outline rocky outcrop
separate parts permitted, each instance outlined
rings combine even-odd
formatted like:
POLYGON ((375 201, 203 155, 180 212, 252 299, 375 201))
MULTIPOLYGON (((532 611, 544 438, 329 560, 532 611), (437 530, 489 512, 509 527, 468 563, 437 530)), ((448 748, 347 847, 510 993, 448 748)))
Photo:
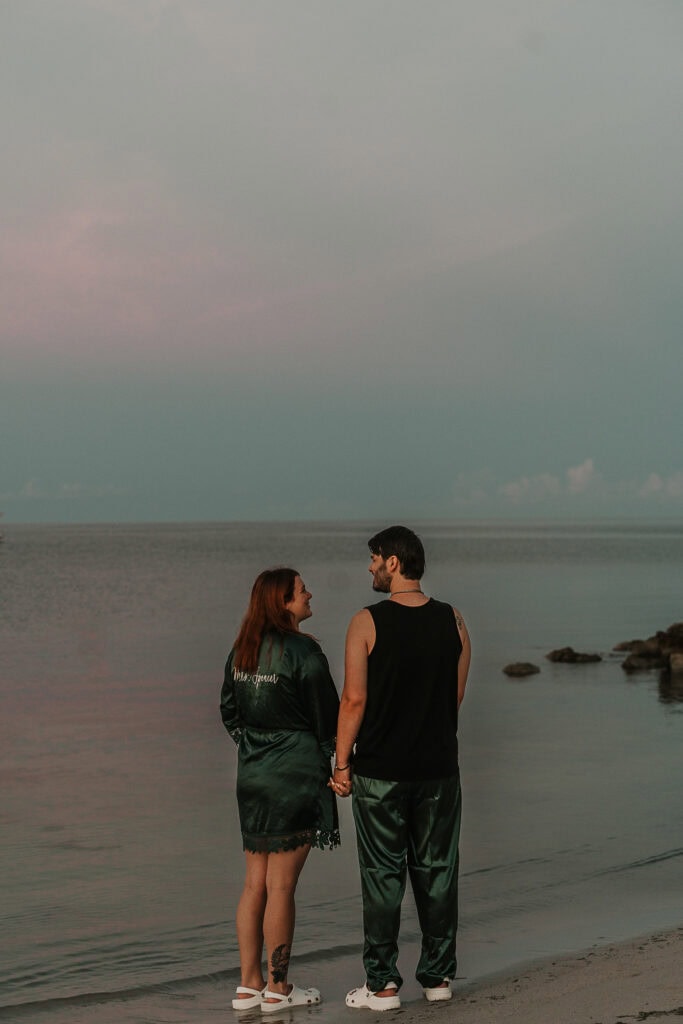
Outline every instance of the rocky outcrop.
POLYGON ((510 663, 503 668, 503 672, 510 677, 520 678, 539 673, 541 668, 531 663, 525 662, 517 662, 515 663, 510 663))
POLYGON ((683 671, 679 666, 683 652, 683 623, 679 622, 674 624, 664 631, 660 631, 645 640, 639 639, 624 641, 616 645, 614 650, 628 652, 622 664, 623 670, 628 673, 656 670, 664 670, 678 673, 683 671))
POLYGON ((683 651, 674 651, 669 655, 670 663, 670 670, 672 675, 683 678, 683 651))
POLYGON ((566 647, 554 650, 546 654, 546 658, 552 662, 567 663, 573 664, 601 662, 602 660, 601 655, 578 652, 571 647, 566 647))
MULTIPOLYGON (((646 639, 634 639, 620 642, 613 647, 613 652, 626 655, 621 664, 624 671, 630 673, 658 670, 662 672, 662 679, 668 680, 677 687, 683 687, 683 622, 678 622, 646 639)), ((587 653, 575 651, 570 645, 549 652, 544 656, 551 662, 567 664, 584 664, 600 662, 604 659, 597 653, 587 653)), ((529 662, 514 662, 505 666, 502 671, 511 678, 520 678, 539 673, 541 668, 529 662)))
POLYGON ((629 673, 659 669, 663 669, 668 667, 668 659, 658 651, 651 651, 646 648, 635 647, 626 657, 622 663, 622 668, 625 672, 629 673))
POLYGON ((666 631, 658 632, 654 635, 665 653, 683 652, 683 622, 673 623, 666 631))

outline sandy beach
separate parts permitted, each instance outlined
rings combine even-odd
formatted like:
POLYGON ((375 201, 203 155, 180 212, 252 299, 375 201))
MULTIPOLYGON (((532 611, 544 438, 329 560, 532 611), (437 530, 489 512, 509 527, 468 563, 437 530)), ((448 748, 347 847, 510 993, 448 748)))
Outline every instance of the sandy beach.
POLYGON ((500 976, 462 987, 456 987, 452 1001, 443 1004, 405 1003, 400 1010, 372 1016, 384 1020, 400 1016, 402 1024, 423 1024, 438 1020, 442 1024, 502 1024, 507 1021, 522 1024, 626 1024, 633 1021, 662 1020, 667 1017, 683 1017, 683 926, 673 931, 655 934, 621 944, 595 948, 576 955, 539 962, 505 977, 500 976))

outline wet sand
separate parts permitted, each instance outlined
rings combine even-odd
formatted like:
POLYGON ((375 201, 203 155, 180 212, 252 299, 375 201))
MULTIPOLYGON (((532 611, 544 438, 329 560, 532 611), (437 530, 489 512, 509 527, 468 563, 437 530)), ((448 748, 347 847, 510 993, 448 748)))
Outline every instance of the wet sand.
POLYGON ((489 978, 455 989, 453 999, 448 1003, 404 1002, 401 1009, 371 1016, 386 1021, 400 1017, 401 1024, 425 1024, 437 1021, 441 1024, 502 1024, 620 1024, 648 1020, 655 1022, 683 1016, 683 931, 683 926, 673 931, 658 933, 622 944, 597 947, 579 954, 540 962, 508 975, 489 978))
MULTIPOLYGON (((318 1006, 268 1015, 275 1024, 293 1024, 297 1020, 328 1024, 381 1024, 559 1024, 630 1024, 641 1021, 665 1024, 666 1020, 683 1017, 683 927, 620 943, 598 946, 582 952, 544 959, 471 982, 456 981, 452 1001, 427 1004, 413 978, 406 981, 401 992, 402 1008, 383 1012, 349 1009, 343 1004, 348 981, 362 983, 357 958, 343 958, 340 971, 323 992, 323 1002, 318 1006)), ((239 1014, 240 1024, 254 1024, 265 1016, 256 1011, 239 1014)), ((302 985, 315 984, 313 974, 300 967, 297 982, 302 985)), ((209 1018, 199 1013, 195 1019, 208 1022, 209 1018)), ((212 1009, 218 1010, 218 991, 212 1009)), ((221 1003, 227 1004, 225 991, 221 1003)))

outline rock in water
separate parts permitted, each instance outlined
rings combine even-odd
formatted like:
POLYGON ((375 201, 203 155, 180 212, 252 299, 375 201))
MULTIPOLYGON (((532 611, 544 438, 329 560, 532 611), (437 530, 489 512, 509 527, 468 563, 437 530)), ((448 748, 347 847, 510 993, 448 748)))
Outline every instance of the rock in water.
POLYGON ((601 655, 578 652, 571 647, 566 647, 554 650, 546 654, 546 658, 553 662, 577 664, 578 663, 590 663, 603 661, 601 655))
POLYGON ((531 663, 525 662, 518 662, 506 665, 503 669, 504 673, 511 677, 519 678, 539 673, 541 668, 531 663))
POLYGON ((672 625, 666 630, 659 632, 645 640, 633 640, 620 643, 613 649, 630 652, 622 663, 622 667, 625 672, 630 673, 660 669, 668 670, 677 674, 681 671, 673 666, 679 662, 679 655, 683 655, 683 623, 678 622, 672 625))

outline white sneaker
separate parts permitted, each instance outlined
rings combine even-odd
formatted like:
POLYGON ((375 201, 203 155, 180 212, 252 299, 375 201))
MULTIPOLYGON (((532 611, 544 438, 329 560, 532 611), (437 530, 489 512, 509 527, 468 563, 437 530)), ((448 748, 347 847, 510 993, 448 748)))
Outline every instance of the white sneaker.
POLYGON ((444 1001, 452 999, 452 991, 449 979, 444 979, 445 985, 423 988, 423 990, 425 997, 428 1001, 444 1001))
POLYGON ((391 982, 386 985, 386 990, 391 989, 395 990, 396 994, 389 996, 379 996, 369 990, 366 983, 362 988, 353 989, 347 994, 345 1002, 348 1007, 357 1008, 366 1008, 377 1011, 382 1011, 400 1008, 401 1002, 397 989, 396 983, 391 982))

